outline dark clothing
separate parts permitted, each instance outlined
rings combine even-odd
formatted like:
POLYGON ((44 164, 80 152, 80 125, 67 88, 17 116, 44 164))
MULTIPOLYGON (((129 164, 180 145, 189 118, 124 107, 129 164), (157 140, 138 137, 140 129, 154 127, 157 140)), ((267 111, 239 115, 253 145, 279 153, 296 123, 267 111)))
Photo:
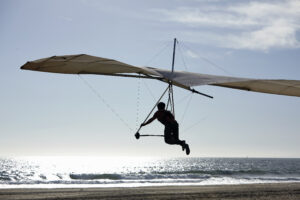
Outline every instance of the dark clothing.
POLYGON ((164 110, 159 110, 154 114, 153 119, 157 118, 165 127, 164 134, 164 139, 167 144, 174 144, 183 145, 184 143, 184 141, 179 140, 179 129, 178 124, 173 115, 170 111, 164 110))
POLYGON ((157 111, 155 114, 155 115, 160 122, 165 125, 169 123, 175 122, 177 123, 175 119, 174 118, 173 114, 169 111, 165 110, 161 111, 157 111))
POLYGON ((166 143, 171 144, 182 144, 179 142, 178 133, 178 124, 176 121, 172 123, 167 123, 165 124, 164 137, 166 143))

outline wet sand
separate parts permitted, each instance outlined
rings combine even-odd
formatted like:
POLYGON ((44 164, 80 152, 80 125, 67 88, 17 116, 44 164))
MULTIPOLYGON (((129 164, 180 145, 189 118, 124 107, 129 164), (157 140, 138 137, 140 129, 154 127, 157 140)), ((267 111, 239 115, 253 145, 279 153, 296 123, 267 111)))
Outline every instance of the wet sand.
POLYGON ((278 184, 261 184, 239 185, 204 186, 173 186, 151 187, 121 188, 83 188, 61 189, 0 189, 0 199, 3 200, 19 199, 26 200, 51 200, 55 199, 76 200, 85 200, 92 199, 90 200, 105 199, 121 199, 125 200, 148 199, 163 200, 170 199, 207 199, 214 200, 218 199, 253 200, 253 199, 260 200, 300 200, 300 183, 282 183, 278 184))

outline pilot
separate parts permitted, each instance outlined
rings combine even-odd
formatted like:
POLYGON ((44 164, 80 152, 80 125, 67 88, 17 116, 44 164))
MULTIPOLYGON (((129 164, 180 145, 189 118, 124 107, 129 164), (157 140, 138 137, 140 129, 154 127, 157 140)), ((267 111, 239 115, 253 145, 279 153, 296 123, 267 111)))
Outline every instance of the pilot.
POLYGON ((185 150, 187 155, 191 154, 190 153, 189 145, 184 142, 186 141, 182 140, 179 140, 179 129, 178 124, 173 115, 170 111, 166 110, 165 109, 165 103, 161 102, 157 104, 158 111, 154 114, 152 118, 151 118, 146 122, 141 124, 141 126, 144 126, 150 123, 156 119, 162 123, 165 127, 164 132, 164 138, 166 143, 168 144, 172 144, 181 145, 183 151, 185 150))

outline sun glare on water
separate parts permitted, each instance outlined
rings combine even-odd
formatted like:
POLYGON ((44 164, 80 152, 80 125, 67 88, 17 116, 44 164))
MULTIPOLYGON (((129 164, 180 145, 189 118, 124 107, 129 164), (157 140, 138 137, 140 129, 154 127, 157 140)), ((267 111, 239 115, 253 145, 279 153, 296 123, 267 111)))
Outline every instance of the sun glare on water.
POLYGON ((160 158, 138 157, 77 157, 33 157, 11 158, 0 158, 0 188, 50 188, 73 187, 131 187, 148 186, 171 185, 203 185, 260 183, 281 182, 300 182, 300 159, 268 159, 226 158, 160 158))

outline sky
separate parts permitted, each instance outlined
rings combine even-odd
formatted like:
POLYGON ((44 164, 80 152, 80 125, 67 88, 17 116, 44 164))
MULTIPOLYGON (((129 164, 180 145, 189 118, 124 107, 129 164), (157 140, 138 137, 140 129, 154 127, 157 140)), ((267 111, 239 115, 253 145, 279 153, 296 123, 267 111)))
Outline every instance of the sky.
MULTIPOLYGON (((176 50, 175 69, 200 73, 251 78, 282 79, 300 80, 300 0, 264 0, 260 1, 214 0, 172 0, 168 1, 148 0, 54 0, 50 1, 26 0, 0 0, 0 7, 0 144, 0 156, 130 156, 181 157, 186 156, 177 145, 167 145, 158 137, 135 139, 134 134, 149 112, 167 85, 157 81, 93 75, 76 75, 56 74, 19 70, 25 62, 56 55, 86 54, 118 60, 133 65, 171 69, 173 40, 176 36, 179 42, 176 50)), ((243 91, 207 86, 202 86, 195 89, 215 97, 211 99, 178 88, 174 89, 176 118, 180 125, 180 138, 186 140, 191 150, 191 157, 300 157, 300 98, 243 91)), ((163 126, 156 121, 140 130, 140 134, 163 134, 163 126)))

